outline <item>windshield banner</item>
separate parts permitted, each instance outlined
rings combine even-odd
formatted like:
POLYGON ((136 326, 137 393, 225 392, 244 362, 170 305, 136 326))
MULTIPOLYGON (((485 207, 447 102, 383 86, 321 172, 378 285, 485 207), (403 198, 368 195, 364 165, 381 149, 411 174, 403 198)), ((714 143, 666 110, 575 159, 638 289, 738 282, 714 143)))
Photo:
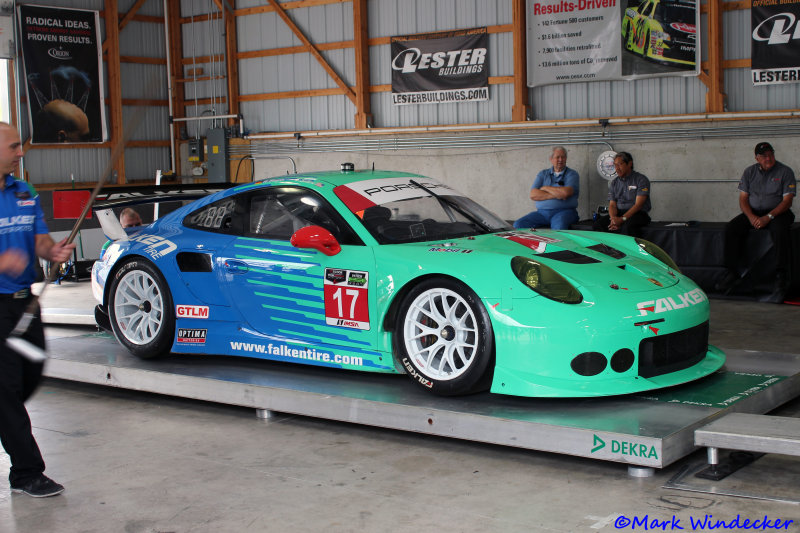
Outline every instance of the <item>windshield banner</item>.
POLYGON ((797 21, 800 17, 800 0, 782 0, 778 3, 772 0, 752 0, 751 12, 752 37, 751 44, 751 64, 753 85, 774 85, 800 82, 800 26, 797 21))
POLYGON ((450 103, 488 100, 488 37, 487 28, 479 28, 391 37, 392 99, 395 105, 450 103))
POLYGON ((31 124, 31 143, 98 143, 107 140, 105 113, 98 11, 46 7, 30 5, 19 5, 18 10, 23 61, 25 70, 29 119, 31 124))
POLYGON ((560 83, 616 80, 669 75, 690 76, 699 74, 698 41, 699 11, 695 0, 528 0, 527 17, 528 63, 528 86, 536 86, 560 83))

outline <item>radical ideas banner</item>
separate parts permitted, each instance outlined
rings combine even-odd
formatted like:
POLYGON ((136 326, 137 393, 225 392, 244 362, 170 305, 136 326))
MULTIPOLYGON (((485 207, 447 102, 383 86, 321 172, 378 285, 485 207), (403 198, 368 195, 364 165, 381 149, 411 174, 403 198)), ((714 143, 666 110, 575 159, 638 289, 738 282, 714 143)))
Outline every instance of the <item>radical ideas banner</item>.
POLYGON ((667 75, 698 75, 699 70, 697 34, 699 11, 695 0, 528 0, 527 13, 528 61, 528 86, 534 86, 558 83, 614 80, 667 75))
POLYGON ((762 85, 774 85, 800 82, 800 23, 800 0, 753 0, 751 4, 751 21, 752 29, 751 52, 751 64, 753 84, 757 86, 762 85))
POLYGON ((20 30, 19 39, 22 49, 28 99, 28 109, 32 135, 31 143, 79 143, 102 142, 106 140, 105 113, 103 99, 102 59, 99 41, 99 17, 96 11, 55 8, 20 4, 18 11, 20 30))
POLYGON ((392 97, 394 105, 449 103, 488 100, 488 34, 486 27, 471 29, 391 37, 392 97))

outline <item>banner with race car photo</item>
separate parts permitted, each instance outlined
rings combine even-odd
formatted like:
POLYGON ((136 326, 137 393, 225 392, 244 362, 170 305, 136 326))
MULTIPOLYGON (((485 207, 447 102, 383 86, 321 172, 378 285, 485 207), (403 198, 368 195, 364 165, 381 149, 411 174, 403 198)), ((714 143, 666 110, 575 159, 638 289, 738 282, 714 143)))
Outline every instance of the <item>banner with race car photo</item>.
POLYGON ((102 142, 107 139, 103 93, 102 60, 99 31, 98 11, 57 8, 29 5, 19 5, 18 12, 23 61, 25 72, 29 120, 31 125, 31 142, 35 144, 50 143, 85 143, 102 142))
POLYGON ((488 100, 488 38, 487 27, 469 29, 391 37, 392 97, 394 105, 450 103, 488 100))
POLYGON ((616 80, 669 75, 690 76, 699 74, 698 43, 699 12, 697 0, 529 0, 527 8, 528 68, 528 86, 536 86, 559 83, 616 80))
POLYGON ((800 24, 796 21, 800 20, 800 0, 781 0, 779 5, 773 0, 753 0, 751 4, 751 24, 752 28, 751 53, 751 66, 752 78, 754 86, 794 83, 800 82, 800 24))

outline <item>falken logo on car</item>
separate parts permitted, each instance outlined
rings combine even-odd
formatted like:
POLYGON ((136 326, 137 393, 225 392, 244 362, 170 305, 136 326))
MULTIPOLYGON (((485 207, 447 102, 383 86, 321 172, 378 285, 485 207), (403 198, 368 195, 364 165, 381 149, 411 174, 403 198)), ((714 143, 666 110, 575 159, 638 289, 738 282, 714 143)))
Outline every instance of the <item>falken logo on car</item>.
POLYGON ((143 251, 147 253, 154 259, 162 257, 176 250, 178 246, 171 241, 159 236, 155 235, 144 234, 133 237, 129 240, 149 245, 143 251))
POLYGON ((768 45, 780 44, 784 44, 788 43, 790 39, 800 39, 800 32, 796 26, 793 33, 791 27, 795 25, 796 19, 795 15, 791 13, 781 13, 772 16, 759 23, 752 33, 752 39, 756 41, 766 41, 768 45), (768 32, 768 36, 764 35, 768 32))
POLYGON ((403 358, 403 364, 407 372, 411 377, 415 379, 424 386, 429 389, 433 388, 433 382, 427 379, 416 371, 407 358, 403 358))
POLYGON ((177 343, 204 344, 207 337, 207 329, 191 329, 179 328, 177 335, 177 343))
POLYGON ((637 308, 641 316, 646 316, 648 312, 656 314, 681 309, 699 304, 708 300, 702 289, 697 288, 691 291, 678 295, 641 302, 637 303, 637 308), (679 299, 676 303, 675 298, 679 299))
POLYGON ((188 318, 209 319, 209 306, 180 305, 176 305, 176 314, 178 318, 188 318))

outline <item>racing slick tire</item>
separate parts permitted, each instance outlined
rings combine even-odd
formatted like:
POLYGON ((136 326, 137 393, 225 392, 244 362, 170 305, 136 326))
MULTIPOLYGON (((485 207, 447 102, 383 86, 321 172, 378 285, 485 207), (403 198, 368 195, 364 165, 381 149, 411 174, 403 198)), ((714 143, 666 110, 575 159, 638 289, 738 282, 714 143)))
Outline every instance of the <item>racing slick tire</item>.
POLYGON ((171 294, 163 276, 153 264, 141 258, 135 258, 124 263, 116 273, 110 287, 108 309, 111 326, 116 337, 131 353, 145 360, 168 354, 172 346, 175 329, 175 317, 171 294))
POLYGON ((491 322, 486 308, 474 292, 462 283, 448 278, 432 278, 423 281, 411 289, 405 296, 400 307, 395 328, 395 350, 403 367, 415 383, 438 395, 447 396, 468 394, 488 389, 491 382, 494 365, 494 337, 491 322))

